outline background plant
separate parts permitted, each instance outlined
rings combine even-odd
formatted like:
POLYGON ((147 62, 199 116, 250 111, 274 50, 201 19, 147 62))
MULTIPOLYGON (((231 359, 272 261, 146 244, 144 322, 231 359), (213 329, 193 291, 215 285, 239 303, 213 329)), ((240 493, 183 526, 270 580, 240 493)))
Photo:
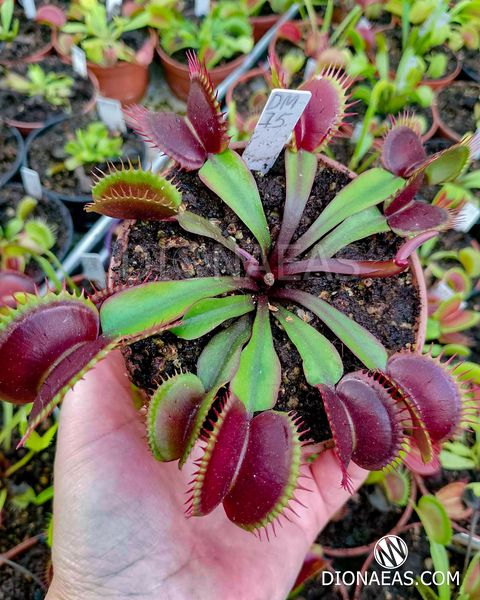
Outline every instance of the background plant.
POLYGON ((1 81, 1 86, 27 95, 31 97, 39 96, 52 106, 70 106, 70 99, 73 93, 72 89, 74 81, 72 77, 54 72, 45 72, 39 64, 30 64, 27 68, 27 75, 23 76, 11 70, 7 71, 1 81))
POLYGON ((112 135, 106 126, 102 121, 89 123, 85 129, 76 129, 74 138, 66 142, 64 149, 68 157, 63 164, 67 170, 72 171, 83 165, 96 163, 101 164, 107 161, 116 159, 122 156, 123 144, 123 139, 121 135, 112 135))
POLYGON ((14 11, 14 0, 4 0, 0 7, 0 41, 5 42, 12 42, 17 36, 19 29, 19 20, 13 17, 14 11))

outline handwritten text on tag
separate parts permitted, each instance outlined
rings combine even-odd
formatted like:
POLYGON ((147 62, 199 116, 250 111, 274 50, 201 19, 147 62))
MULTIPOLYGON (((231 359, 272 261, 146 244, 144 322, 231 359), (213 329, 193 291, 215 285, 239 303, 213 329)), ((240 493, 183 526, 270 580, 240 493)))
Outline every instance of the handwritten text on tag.
POLYGON ((251 170, 266 174, 274 163, 290 136, 294 127, 300 118, 311 97, 311 91, 273 89, 263 110, 254 132, 243 155, 243 159, 251 170))

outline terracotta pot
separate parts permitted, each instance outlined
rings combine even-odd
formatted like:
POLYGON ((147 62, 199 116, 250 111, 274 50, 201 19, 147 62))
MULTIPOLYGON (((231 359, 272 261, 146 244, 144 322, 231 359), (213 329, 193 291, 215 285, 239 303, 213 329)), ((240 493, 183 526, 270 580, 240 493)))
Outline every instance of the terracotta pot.
MULTIPOLYGON (((190 85, 189 71, 188 66, 172 58, 162 48, 158 43, 156 49, 163 67, 166 79, 169 86, 175 95, 182 100, 186 100, 187 98, 190 85)), ((209 69, 209 73, 215 88, 232 72, 243 63, 245 56, 241 55, 235 59, 222 65, 209 69)))
MULTIPOLYGON (((432 106, 432 112, 438 128, 440 135, 454 142, 460 141, 463 136, 459 134, 449 127, 444 121, 439 110, 437 102, 437 98, 436 97, 432 106)), ((470 82, 466 82, 470 85, 475 85, 478 89, 479 95, 480 97, 480 83, 470 82)))
MULTIPOLYGON (((101 95, 105 97, 119 100, 124 105, 134 104, 139 102, 145 94, 149 81, 148 64, 131 63, 120 61, 115 65, 110 67, 105 67, 91 62, 87 62, 87 68, 89 73, 93 74, 98 82, 98 88, 101 95)), ((53 45, 56 51, 66 63, 71 63, 71 57, 60 44, 57 33, 52 34, 53 45)), ((149 30, 149 40, 153 47, 156 43, 157 37, 155 31, 149 30)))
MULTIPOLYGON (((27 63, 36 62, 40 60, 52 52, 53 48, 53 40, 51 36, 50 41, 36 52, 21 59, 16 61, 0 60, 0 65, 7 67, 13 67, 20 64, 27 63)), ((52 37, 53 35, 53 29, 52 31, 52 37)))
POLYGON ((253 30, 253 36, 255 43, 269 30, 276 24, 280 17, 280 14, 270 14, 272 15, 267 15, 250 17, 249 20, 253 30))
MULTIPOLYGON (((29 122, 19 121, 12 119, 5 119, 5 122, 10 126, 19 130, 21 134, 25 137, 34 132, 44 127, 50 121, 56 122, 58 120, 64 118, 69 115, 64 114, 62 115, 58 115, 50 120, 38 122, 29 122)), ((94 88, 94 93, 92 97, 84 106, 80 114, 87 114, 95 107, 97 94, 99 90, 99 84, 94 74, 89 71, 88 77, 94 88)))
MULTIPOLYGON (((225 98, 227 106, 232 102, 234 90, 240 85, 245 83, 259 76, 263 76, 267 82, 268 75, 266 70, 262 68, 256 68, 249 71, 244 74, 227 89, 225 98)), ((244 115, 240 114, 237 109, 236 119, 237 119, 237 127, 242 128, 245 122, 245 117, 249 115, 244 115)))

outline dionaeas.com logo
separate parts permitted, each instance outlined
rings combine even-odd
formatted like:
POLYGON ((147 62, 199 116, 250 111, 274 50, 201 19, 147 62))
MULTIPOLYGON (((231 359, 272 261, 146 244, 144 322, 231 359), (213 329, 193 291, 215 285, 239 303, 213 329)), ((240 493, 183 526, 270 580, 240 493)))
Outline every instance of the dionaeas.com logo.
POLYGON ((394 569, 399 567, 404 564, 408 556, 408 547, 403 539, 395 535, 387 535, 379 539, 374 548, 374 557, 377 563, 382 567, 388 569, 394 569))

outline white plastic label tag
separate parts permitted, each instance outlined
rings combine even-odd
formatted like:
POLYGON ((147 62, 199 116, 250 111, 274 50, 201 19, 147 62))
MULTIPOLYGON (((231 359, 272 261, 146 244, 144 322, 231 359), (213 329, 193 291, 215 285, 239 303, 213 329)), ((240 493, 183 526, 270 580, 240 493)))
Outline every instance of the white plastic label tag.
POLYGON ((317 61, 313 58, 309 57, 307 61, 305 66, 304 77, 304 81, 308 81, 315 73, 317 68, 317 61))
POLYGON ((196 17, 200 17, 208 15, 210 11, 210 0, 195 0, 194 13, 196 17))
POLYGON ((456 223, 453 230, 460 232, 468 232, 476 224, 480 217, 480 208, 475 203, 471 202, 467 202, 462 208, 458 214, 456 223))
POLYGON ((435 297, 441 300, 447 300, 455 295, 455 291, 448 285, 443 281, 439 281, 431 290, 435 297))
POLYGON ((87 70, 87 64, 85 52, 79 47, 74 45, 71 49, 72 66, 75 72, 83 78, 87 78, 88 75, 87 70))
POLYGON ((106 7, 107 15, 108 19, 112 19, 112 17, 117 16, 121 13, 122 0, 106 0, 106 7))
POLYGON ((252 136, 243 154, 243 158, 250 170, 258 171, 264 174, 268 172, 288 140, 296 124, 300 118, 311 97, 311 91, 273 89, 262 113, 252 136))
POLYGON ((96 102, 97 110, 101 120, 102 120, 110 131, 115 131, 126 132, 126 125, 120 101, 115 99, 98 97, 96 102))
POLYGON ((38 172, 32 169, 25 167, 21 167, 21 176, 24 189, 27 194, 35 198, 40 199, 42 196, 42 188, 38 172))
POLYGON ((81 257, 82 270, 85 278, 97 284, 102 288, 106 287, 106 278, 104 265, 99 254, 97 253, 84 253, 81 257))
POLYGON ((35 0, 22 0, 21 4, 23 6, 26 18, 30 20, 35 19, 37 11, 36 9, 35 0))

